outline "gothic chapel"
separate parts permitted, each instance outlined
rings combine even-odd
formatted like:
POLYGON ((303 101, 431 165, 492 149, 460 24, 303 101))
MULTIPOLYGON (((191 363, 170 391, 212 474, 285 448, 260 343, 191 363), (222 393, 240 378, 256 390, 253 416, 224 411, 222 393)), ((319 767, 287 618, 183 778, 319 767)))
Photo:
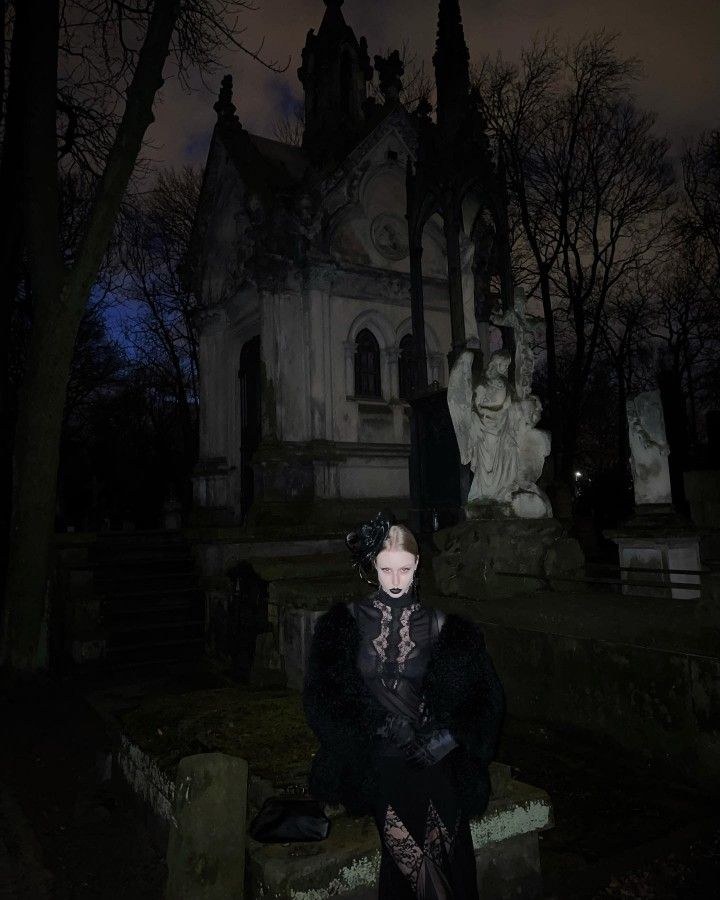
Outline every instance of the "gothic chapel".
MULTIPOLYGON (((462 248, 480 246, 469 225, 448 243, 448 216, 430 204, 418 231, 414 296, 421 297, 413 315, 408 193, 423 131, 437 129, 426 103, 410 114, 400 102, 402 65, 396 53, 371 63, 365 38, 358 39, 342 14, 343 0, 324 0, 326 7, 319 31, 309 30, 298 74, 305 94, 305 127, 301 147, 249 134, 236 116, 230 76, 223 80, 192 240, 189 267, 191 286, 200 302, 200 458, 194 478, 195 504, 201 521, 218 524, 247 522, 256 527, 284 522, 328 524, 388 505, 403 512, 410 500, 411 395, 442 390, 448 379, 448 358, 471 335, 483 340, 482 311, 461 273, 473 259, 462 248), (374 70, 378 73, 382 103, 367 96, 374 70), (413 323, 423 331, 424 341, 413 339, 413 323), (453 275, 458 296, 452 316, 453 275)), ((435 63, 439 103, 442 98, 442 67, 463 68, 467 83, 467 58, 458 2, 441 2, 435 63)))

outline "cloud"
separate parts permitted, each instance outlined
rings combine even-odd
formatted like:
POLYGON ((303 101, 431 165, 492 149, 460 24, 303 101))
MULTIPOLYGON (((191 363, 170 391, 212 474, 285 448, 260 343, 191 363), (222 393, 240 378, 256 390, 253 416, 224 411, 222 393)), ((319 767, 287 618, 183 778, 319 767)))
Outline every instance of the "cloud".
MULTIPOLYGON (((635 91, 640 104, 659 113, 658 127, 679 142, 707 128, 719 126, 720 95, 720 4, 715 0, 689 0, 683 6, 672 0, 533 0, 464 0, 461 4, 467 40, 473 61, 499 52, 513 61, 536 34, 557 30, 561 39, 573 41, 583 34, 601 29, 619 33, 619 51, 642 59, 645 76, 635 91)), ((322 0, 260 0, 260 10, 246 12, 244 41, 248 47, 256 47, 264 37, 264 54, 291 64, 283 75, 268 71, 237 49, 224 53, 219 71, 207 79, 209 89, 196 80, 192 94, 184 93, 175 78, 167 79, 149 136, 153 146, 147 155, 163 164, 203 163, 215 119, 213 108, 222 75, 230 71, 234 77, 234 100, 240 120, 249 130, 273 137, 273 123, 287 113, 302 93, 296 72, 309 27, 318 29, 324 10, 322 0)), ((414 52, 429 66, 434 46, 437 8, 435 0, 346 0, 342 12, 357 34, 367 36, 371 56, 409 41, 414 52)))

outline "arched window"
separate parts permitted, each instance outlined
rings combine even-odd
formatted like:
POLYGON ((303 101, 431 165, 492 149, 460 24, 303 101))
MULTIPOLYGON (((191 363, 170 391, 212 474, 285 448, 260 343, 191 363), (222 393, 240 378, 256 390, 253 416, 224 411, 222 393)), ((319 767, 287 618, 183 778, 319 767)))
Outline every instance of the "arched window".
POLYGON ((380 362, 380 352, 378 343, 374 335, 367 329, 362 329, 357 335, 355 343, 355 395, 359 397, 381 397, 380 362))
POLYGON ((399 346, 398 371, 399 377, 399 395, 400 399, 408 400, 415 391, 416 383, 416 363, 414 343, 412 334, 406 334, 401 340, 399 346))

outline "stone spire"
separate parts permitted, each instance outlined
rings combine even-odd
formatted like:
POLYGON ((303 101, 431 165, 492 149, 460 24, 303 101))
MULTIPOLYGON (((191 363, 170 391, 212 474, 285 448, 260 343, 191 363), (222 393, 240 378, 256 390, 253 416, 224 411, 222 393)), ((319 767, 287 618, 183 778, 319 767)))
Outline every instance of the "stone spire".
POLYGON ((386 59, 378 54, 374 58, 374 66, 379 78, 379 88, 387 103, 398 102, 402 88, 402 77, 404 73, 404 66, 398 50, 393 50, 386 59))
POLYGON ((305 127, 303 147, 318 161, 341 153, 343 147, 363 121, 363 104, 367 95, 367 83, 372 77, 373 70, 368 57, 366 38, 357 39, 352 29, 346 24, 341 8, 344 0, 324 0, 326 9, 317 35, 312 28, 308 33, 298 74, 305 93, 305 127))
POLYGON ((236 108, 232 101, 233 89, 233 82, 231 74, 226 74, 222 80, 221 87, 217 101, 213 107, 217 114, 219 122, 237 121, 237 117, 235 116, 236 108))
POLYGON ((437 121, 442 131, 450 133, 456 130, 465 110, 470 85, 469 72, 469 53, 465 40, 460 9, 459 0, 440 0, 439 4, 436 49, 433 60, 435 70, 437 90, 437 121))

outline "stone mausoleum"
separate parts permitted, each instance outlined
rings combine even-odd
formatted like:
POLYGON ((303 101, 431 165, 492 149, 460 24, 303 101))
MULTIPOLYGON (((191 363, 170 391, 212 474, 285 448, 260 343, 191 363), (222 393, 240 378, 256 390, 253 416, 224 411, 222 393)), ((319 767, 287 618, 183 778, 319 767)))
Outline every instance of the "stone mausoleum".
MULTIPOLYGON (((195 476, 195 505, 201 522, 220 524, 248 522, 258 528, 281 521, 337 521, 343 507, 376 509, 385 504, 404 511, 410 499, 411 397, 445 388, 452 354, 472 335, 488 342, 489 306, 507 292, 497 276, 496 216, 482 211, 493 205, 471 190, 455 197, 439 175, 433 202, 424 202, 435 163, 429 148, 453 137, 446 126, 453 116, 460 123, 469 92, 468 59, 457 2, 440 2, 437 50, 434 60, 438 91, 437 126, 425 101, 410 113, 401 101, 403 65, 397 53, 370 61, 367 44, 344 20, 341 0, 328 0, 319 31, 309 30, 298 74, 305 94, 305 129, 298 147, 249 133, 236 115, 230 76, 224 79, 197 213, 189 267, 191 283, 203 309, 200 325, 201 420, 200 459, 195 476), (369 95, 375 78, 377 99, 369 95)), ((491 168, 488 152, 471 155, 474 169, 491 168)), ((457 144, 473 149, 472 136, 455 135, 457 144)))

